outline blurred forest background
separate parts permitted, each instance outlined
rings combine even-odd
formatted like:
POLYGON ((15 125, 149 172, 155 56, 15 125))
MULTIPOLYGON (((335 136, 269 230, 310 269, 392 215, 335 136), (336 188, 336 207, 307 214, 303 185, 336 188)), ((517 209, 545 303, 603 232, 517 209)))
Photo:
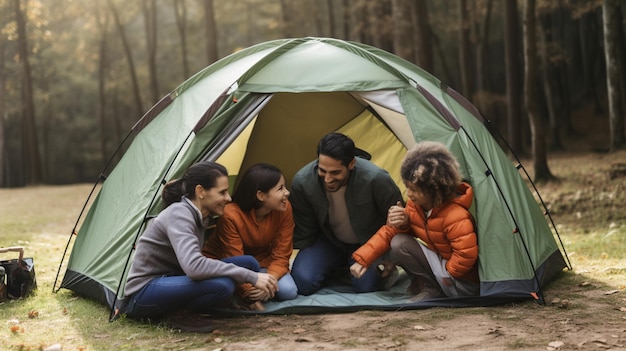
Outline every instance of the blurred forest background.
POLYGON ((585 117, 607 124, 606 151, 624 148, 624 116, 626 109, 626 53, 626 6, 623 0, 221 0, 0 0, 0 188, 40 184, 63 184, 94 181, 129 130, 151 106, 200 69, 242 48, 272 39, 309 36, 332 37, 365 43, 387 50, 423 68, 468 98, 501 132, 517 154, 531 156, 539 179, 551 176, 545 160, 547 150, 563 148, 563 138, 577 132, 571 122, 573 113, 585 108, 594 112, 585 117))

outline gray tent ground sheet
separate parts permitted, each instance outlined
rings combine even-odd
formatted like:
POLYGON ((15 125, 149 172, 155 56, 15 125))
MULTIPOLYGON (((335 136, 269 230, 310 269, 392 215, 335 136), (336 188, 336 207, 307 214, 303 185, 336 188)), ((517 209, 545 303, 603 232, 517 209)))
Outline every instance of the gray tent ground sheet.
POLYGON ((435 307, 466 307, 493 306, 523 300, 528 300, 528 298, 515 298, 510 296, 501 298, 480 296, 456 298, 442 298, 420 301, 411 301, 412 296, 406 293, 410 281, 406 275, 401 274, 397 282, 389 290, 366 293, 354 293, 350 286, 336 282, 330 283, 314 294, 307 296, 299 295, 296 299, 285 301, 269 301, 264 303, 265 311, 248 311, 232 309, 214 309, 209 312, 218 315, 275 314, 310 314, 352 312, 362 310, 387 310, 391 311, 428 308, 435 307))

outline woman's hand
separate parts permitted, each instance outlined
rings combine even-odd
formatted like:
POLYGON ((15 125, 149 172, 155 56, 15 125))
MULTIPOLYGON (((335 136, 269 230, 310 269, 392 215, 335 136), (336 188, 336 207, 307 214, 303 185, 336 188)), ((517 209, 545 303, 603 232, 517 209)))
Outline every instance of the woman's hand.
POLYGON ((408 218, 400 201, 398 201, 396 205, 390 207, 388 211, 387 224, 398 229, 403 229, 408 228, 408 218))
POLYGON ((270 274, 266 273, 258 273, 258 277, 257 281, 254 285, 254 287, 260 290, 264 293, 271 298, 273 298, 278 289, 277 279, 270 274))
POLYGON ((354 276, 355 278, 359 278, 363 276, 367 270, 368 269, 357 262, 356 262, 350 267, 350 271, 353 277, 354 276))
POLYGON ((269 294, 260 289, 254 288, 252 288, 249 293, 250 294, 246 297, 249 299, 253 301, 261 301, 265 302, 271 298, 269 294))

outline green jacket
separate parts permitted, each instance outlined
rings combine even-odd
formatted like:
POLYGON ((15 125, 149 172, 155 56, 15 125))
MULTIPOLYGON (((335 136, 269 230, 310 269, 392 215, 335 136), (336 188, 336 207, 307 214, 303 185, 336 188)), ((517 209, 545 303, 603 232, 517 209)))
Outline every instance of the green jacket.
MULTIPOLYGON (((403 201, 400 190, 387 171, 364 159, 357 157, 355 166, 351 172, 348 181, 345 195, 347 208, 351 224, 360 244, 365 243, 382 226, 386 223, 388 209, 399 201, 403 201)), ((340 241, 335 236, 330 229, 328 211, 329 205, 323 183, 317 171, 319 161, 315 160, 306 165, 297 172, 292 181, 290 199, 292 204, 295 223, 294 238, 294 248, 302 249, 313 244, 319 235, 323 233, 332 242, 339 245, 340 241)))

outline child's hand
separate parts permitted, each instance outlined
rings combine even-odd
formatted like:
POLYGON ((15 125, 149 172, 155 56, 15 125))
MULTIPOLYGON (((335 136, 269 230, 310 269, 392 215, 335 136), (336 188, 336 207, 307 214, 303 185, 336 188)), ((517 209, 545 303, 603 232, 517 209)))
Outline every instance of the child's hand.
POLYGON ((363 276, 367 270, 367 268, 362 266, 362 265, 357 262, 356 262, 350 267, 350 271, 353 277, 354 276, 355 278, 359 278, 363 276))
POLYGON ((396 205, 390 207, 388 211, 387 224, 393 227, 400 229, 404 229, 408 228, 408 218, 400 201, 398 201, 396 205))

